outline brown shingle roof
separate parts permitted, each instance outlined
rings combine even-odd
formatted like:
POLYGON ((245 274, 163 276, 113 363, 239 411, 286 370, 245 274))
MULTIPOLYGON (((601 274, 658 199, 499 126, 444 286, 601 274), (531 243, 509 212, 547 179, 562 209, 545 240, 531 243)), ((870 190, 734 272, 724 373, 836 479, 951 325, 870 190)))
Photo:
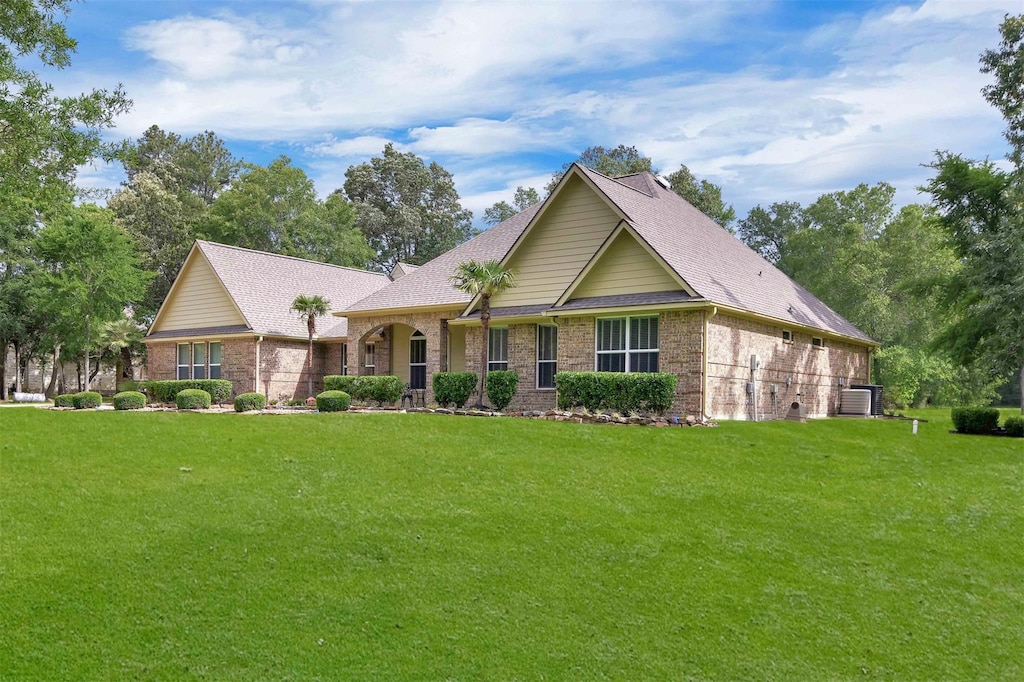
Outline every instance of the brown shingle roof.
MULTIPOLYGON (((390 279, 381 274, 199 240, 197 246, 212 266, 255 334, 307 338, 307 327, 291 309, 293 300, 301 294, 322 296, 330 302, 331 313, 342 310, 354 302, 386 286, 390 279)), ((328 318, 319 324, 320 336, 326 338, 328 334, 345 337, 347 331, 347 320, 328 318)))

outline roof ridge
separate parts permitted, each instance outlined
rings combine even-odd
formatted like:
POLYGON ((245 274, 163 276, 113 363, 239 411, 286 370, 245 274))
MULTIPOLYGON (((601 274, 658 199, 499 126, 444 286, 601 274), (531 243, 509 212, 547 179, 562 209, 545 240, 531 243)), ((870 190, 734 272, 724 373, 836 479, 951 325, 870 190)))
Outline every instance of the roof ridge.
MULTIPOLYGON (((576 165, 588 172, 593 173, 603 178, 613 182, 622 187, 636 192, 649 198, 654 198, 653 193, 649 194, 617 179, 617 178, 606 175, 600 172, 574 161, 574 165, 576 165)), ((640 175, 648 171, 643 171, 643 172, 624 175, 618 177, 629 177, 635 175, 640 175)))
POLYGON ((288 259, 310 264, 351 271, 359 273, 387 277, 386 274, 349 266, 344 266, 287 255, 253 249, 206 240, 196 239, 196 242, 201 245, 209 245, 277 258, 288 259))

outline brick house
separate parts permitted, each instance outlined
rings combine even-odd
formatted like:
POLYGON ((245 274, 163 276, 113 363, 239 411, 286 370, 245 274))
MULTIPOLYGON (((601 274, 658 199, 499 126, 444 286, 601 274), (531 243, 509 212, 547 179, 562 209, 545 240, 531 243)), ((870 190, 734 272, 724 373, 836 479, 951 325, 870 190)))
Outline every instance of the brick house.
MULTIPOLYGON (((356 271, 309 264, 323 269, 322 291, 300 281, 274 301, 287 318, 291 300, 299 293, 320 293, 331 300, 338 323, 318 341, 322 374, 394 374, 431 396, 430 376, 437 371, 479 371, 481 328, 477 301, 452 287, 448 279, 461 261, 495 259, 517 270, 517 286, 492 299, 488 369, 511 369, 520 373, 519 389, 510 409, 546 409, 555 406, 554 374, 560 370, 661 371, 678 375, 675 412, 724 419, 774 418, 785 414, 791 401, 800 400, 811 417, 835 414, 841 386, 867 382, 875 342, 647 172, 613 179, 574 164, 547 199, 421 266, 397 265, 390 278, 366 273, 363 295, 332 295, 326 280, 329 276, 359 278, 356 271)), ((150 336, 150 375, 172 374, 173 355, 154 355, 155 343, 164 343, 164 354, 176 352, 168 335, 179 334, 158 317, 150 336)), ((271 278, 276 257, 259 253, 264 263, 232 266, 264 269, 264 277, 271 278)), ((240 369, 239 385, 255 386, 251 370, 240 369)), ((203 253, 231 248, 201 242, 196 247, 203 253)), ((252 348, 244 347, 243 355, 252 365, 252 348)), ((251 345, 257 333, 253 327, 246 338, 251 345)))

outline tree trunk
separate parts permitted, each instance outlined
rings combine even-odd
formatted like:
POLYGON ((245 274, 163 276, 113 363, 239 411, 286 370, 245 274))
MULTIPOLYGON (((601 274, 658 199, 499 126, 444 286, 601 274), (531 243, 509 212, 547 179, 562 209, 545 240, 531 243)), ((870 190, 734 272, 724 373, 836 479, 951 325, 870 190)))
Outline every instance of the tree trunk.
POLYGON ((121 372, 120 376, 122 380, 134 381, 134 373, 132 363, 131 347, 125 346, 120 349, 121 367, 121 372))
POLYGON ((21 355, 20 343, 16 342, 14 344, 15 379, 15 392, 21 392, 22 390, 21 355))
POLYGON ((55 394, 55 390, 57 386, 58 378, 58 373, 61 367, 60 356, 61 344, 55 344, 54 353, 54 359, 50 381, 44 392, 47 398, 52 398, 55 394))
POLYGON ((480 388, 479 403, 479 407, 483 408, 485 405, 485 384, 487 372, 490 312, 489 307, 489 296, 485 295, 481 297, 481 325, 482 329, 481 352, 480 388))
POLYGON ((88 315, 85 320, 86 325, 85 332, 85 339, 84 362, 86 378, 84 391, 88 391, 90 388, 89 370, 90 366, 90 351, 91 337, 90 320, 88 315))
POLYGON ((307 371, 308 383, 308 396, 313 397, 313 342, 312 335, 309 336, 308 357, 308 367, 307 371))
POLYGON ((6 359, 8 346, 5 342, 0 350, 0 400, 6 401, 8 398, 8 391, 6 379, 6 359))

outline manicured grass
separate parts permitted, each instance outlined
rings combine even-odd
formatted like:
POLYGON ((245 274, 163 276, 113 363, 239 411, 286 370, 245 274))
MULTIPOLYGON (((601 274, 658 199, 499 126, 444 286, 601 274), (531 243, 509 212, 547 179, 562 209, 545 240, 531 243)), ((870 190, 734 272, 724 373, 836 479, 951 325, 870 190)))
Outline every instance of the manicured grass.
POLYGON ((929 413, 916 438, 908 422, 834 420, 808 423, 724 424, 719 429, 651 429, 425 415, 315 415, 271 416, 47 411, 0 409, 0 677, 7 679, 674 679, 830 680, 835 679, 1024 679, 1023 440, 951 435, 948 410, 929 413))

